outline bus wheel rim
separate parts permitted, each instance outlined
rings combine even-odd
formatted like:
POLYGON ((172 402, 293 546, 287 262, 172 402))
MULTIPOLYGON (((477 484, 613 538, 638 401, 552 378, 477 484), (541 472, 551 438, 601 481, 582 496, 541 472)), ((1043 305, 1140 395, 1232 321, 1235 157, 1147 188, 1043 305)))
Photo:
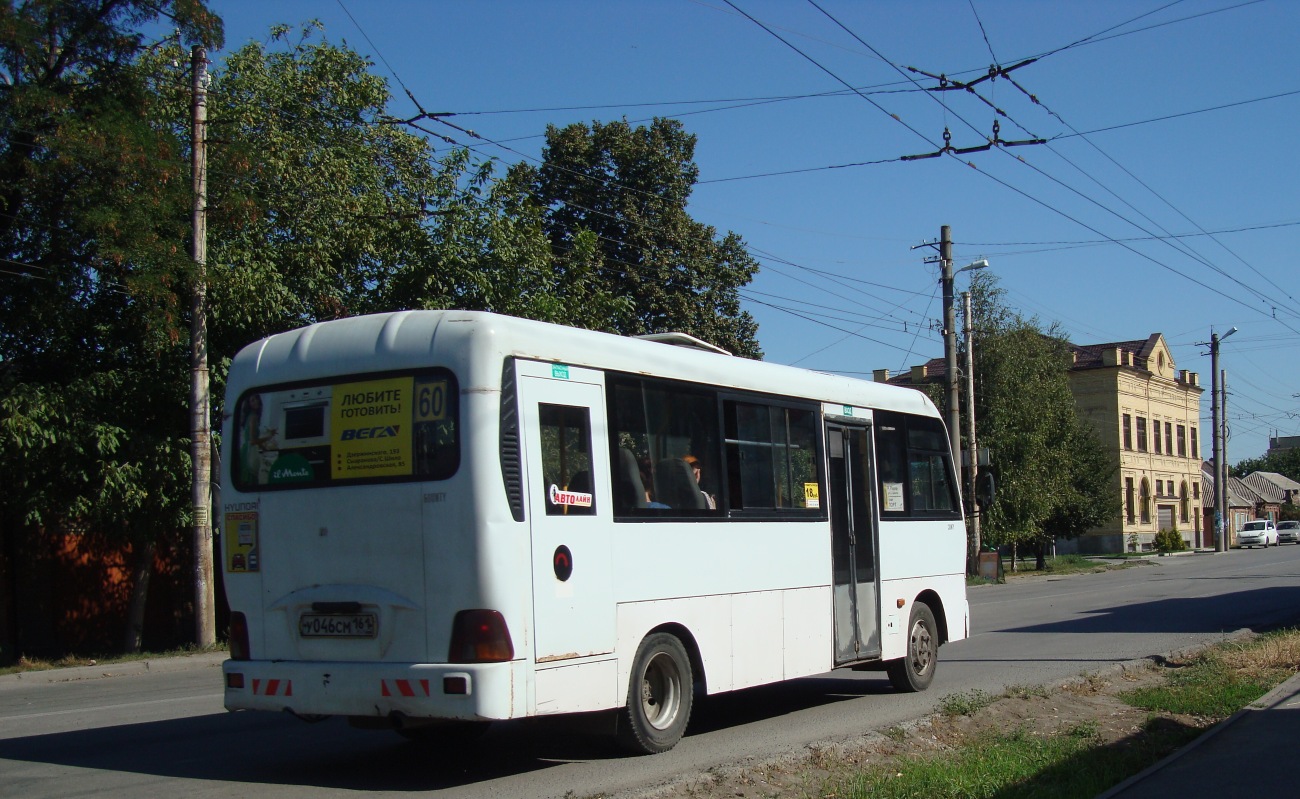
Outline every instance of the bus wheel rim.
POLYGON ((647 722, 656 729, 661 730, 666 729, 672 725, 680 709, 681 697, 681 673, 672 657, 662 652, 655 655, 648 664, 643 675, 641 697, 643 714, 647 722))
POLYGON ((931 666, 933 662, 933 645, 931 633, 927 625, 918 620, 913 626, 911 638, 911 658, 914 670, 918 674, 924 674, 931 666))

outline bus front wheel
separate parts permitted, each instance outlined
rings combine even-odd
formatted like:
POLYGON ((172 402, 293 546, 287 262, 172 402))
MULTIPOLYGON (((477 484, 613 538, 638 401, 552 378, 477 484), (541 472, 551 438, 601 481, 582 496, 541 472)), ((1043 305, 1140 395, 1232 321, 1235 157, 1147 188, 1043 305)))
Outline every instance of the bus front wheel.
POLYGON ((908 645, 906 657, 888 662, 887 669, 890 680, 895 689, 904 692, 916 692, 926 690, 933 680, 937 664, 938 646, 937 626, 931 609, 923 602, 913 603, 908 626, 908 645))
POLYGON ((693 679, 690 660, 681 642, 674 636, 664 633, 655 633, 644 639, 637 652, 632 668, 626 705, 618 715, 617 740, 627 750, 640 754, 654 754, 669 750, 680 740, 688 723, 693 703, 693 679))

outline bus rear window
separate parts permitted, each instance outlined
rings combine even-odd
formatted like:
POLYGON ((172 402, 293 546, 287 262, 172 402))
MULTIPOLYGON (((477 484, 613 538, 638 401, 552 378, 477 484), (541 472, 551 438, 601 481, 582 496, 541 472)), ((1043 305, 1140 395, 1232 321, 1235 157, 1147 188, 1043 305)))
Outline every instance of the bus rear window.
POLYGON ((230 465, 233 485, 241 491, 377 482, 444 479, 454 474, 459 465, 458 387, 454 376, 444 369, 415 374, 349 377, 330 383, 259 388, 244 393, 237 404, 234 419, 235 461, 230 465))

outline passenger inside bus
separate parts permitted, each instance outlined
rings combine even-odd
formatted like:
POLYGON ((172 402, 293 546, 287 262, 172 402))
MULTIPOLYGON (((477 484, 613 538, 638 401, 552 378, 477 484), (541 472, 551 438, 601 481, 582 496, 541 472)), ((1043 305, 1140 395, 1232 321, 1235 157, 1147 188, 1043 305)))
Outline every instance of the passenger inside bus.
POLYGON ((681 459, 691 466, 697 487, 704 499, 706 508, 712 510, 716 509, 716 500, 714 496, 708 492, 704 490, 702 479, 702 467, 698 458, 692 454, 688 454, 681 459))
POLYGON ((683 509, 703 509, 707 507, 704 495, 696 482, 691 464, 680 458, 666 458, 655 464, 654 479, 657 499, 672 508, 683 509))

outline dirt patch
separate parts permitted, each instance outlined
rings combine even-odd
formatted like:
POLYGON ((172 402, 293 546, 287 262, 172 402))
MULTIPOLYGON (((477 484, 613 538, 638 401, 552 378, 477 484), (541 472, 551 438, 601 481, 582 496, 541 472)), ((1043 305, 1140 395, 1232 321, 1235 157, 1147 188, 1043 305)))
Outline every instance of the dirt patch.
POLYGON ((868 733, 856 739, 815 744, 797 754, 756 763, 714 768, 702 774, 691 775, 641 794, 654 799, 788 799, 822 796, 824 786, 831 786, 868 766, 890 767, 911 758, 951 750, 986 733, 1006 733, 1016 730, 1043 736, 1086 730, 1091 739, 1107 745, 1123 745, 1151 728, 1152 719, 1163 719, 1181 726, 1204 729, 1216 720, 1154 713, 1124 704, 1118 694, 1139 687, 1160 684, 1171 664, 1154 664, 1121 670, 1104 677, 1092 676, 1049 689, 1034 687, 1012 688, 997 698, 977 693, 952 695, 940 707, 971 711, 964 715, 941 712, 920 721, 868 733))

